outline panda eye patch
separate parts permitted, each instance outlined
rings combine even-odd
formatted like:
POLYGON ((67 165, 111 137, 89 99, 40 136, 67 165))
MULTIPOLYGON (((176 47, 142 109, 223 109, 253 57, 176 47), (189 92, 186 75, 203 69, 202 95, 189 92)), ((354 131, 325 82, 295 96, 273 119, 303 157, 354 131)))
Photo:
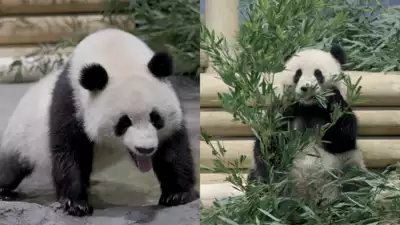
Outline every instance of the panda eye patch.
POLYGON ((299 80, 302 75, 302 70, 300 69, 298 69, 295 74, 293 78, 293 83, 296 83, 294 84, 298 83, 299 80))
POLYGON ((119 136, 123 135, 132 124, 132 122, 130 118, 126 115, 124 115, 120 117, 117 124, 115 125, 114 130, 115 134, 118 136, 119 136))
POLYGON ((314 75, 319 83, 322 84, 320 83, 324 83, 324 77, 322 73, 319 69, 317 69, 314 71, 314 75))
POLYGON ((164 127, 164 121, 162 117, 160 115, 156 110, 152 110, 152 111, 149 116, 150 116, 150 121, 157 130, 158 130, 164 127))

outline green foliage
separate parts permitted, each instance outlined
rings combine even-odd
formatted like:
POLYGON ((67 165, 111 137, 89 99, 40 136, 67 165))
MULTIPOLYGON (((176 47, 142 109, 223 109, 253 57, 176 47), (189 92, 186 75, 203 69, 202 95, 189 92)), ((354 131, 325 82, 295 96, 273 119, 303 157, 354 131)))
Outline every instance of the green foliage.
MULTIPOLYGON (((265 158, 274 158, 274 164, 269 160, 265 160, 269 172, 266 184, 256 183, 245 185, 241 174, 245 172, 240 166, 246 156, 229 162, 224 157, 226 150, 219 142, 216 147, 210 143, 211 137, 202 132, 203 140, 211 146, 215 155, 214 168, 205 168, 211 171, 229 173, 228 181, 245 194, 236 197, 215 201, 213 207, 202 210, 202 224, 315 224, 399 224, 400 205, 397 198, 378 201, 382 190, 400 191, 393 185, 389 185, 388 172, 380 173, 370 172, 362 175, 356 170, 331 174, 333 180, 329 185, 357 187, 357 191, 345 190, 338 201, 319 206, 315 199, 301 200, 294 197, 292 181, 288 175, 293 159, 304 146, 317 140, 337 119, 343 113, 343 109, 334 110, 332 114, 332 123, 318 130, 301 135, 291 130, 283 132, 278 130, 284 118, 282 114, 286 107, 296 101, 290 89, 278 93, 273 85, 274 75, 264 76, 262 72, 277 73, 283 69, 284 59, 301 48, 312 47, 327 49, 334 42, 340 42, 350 54, 347 69, 362 69, 372 71, 394 70, 399 68, 398 53, 391 48, 398 48, 397 39, 400 30, 397 26, 397 35, 389 35, 388 20, 392 24, 398 24, 398 15, 390 16, 392 12, 385 12, 381 9, 380 17, 364 18, 363 13, 366 9, 344 0, 325 1, 321 0, 253 0, 245 13, 246 19, 238 34, 236 44, 228 44, 225 39, 219 37, 203 26, 201 32, 201 47, 209 56, 220 77, 230 88, 228 93, 219 93, 218 96, 224 109, 233 115, 234 119, 249 125, 262 143, 266 144, 270 138, 277 138, 279 152, 267 152, 263 149, 265 158), (374 50, 383 42, 371 40, 378 37, 376 29, 380 30, 381 39, 387 40, 379 52, 374 50), (366 39, 362 48, 358 42, 361 37, 366 39), (270 107, 265 111, 265 101, 269 101, 270 107), (246 104, 251 99, 253 105, 246 104), (382 62, 388 56, 390 60, 382 62)), ((359 81, 352 85, 348 76, 341 74, 338 79, 343 79, 349 90, 348 97, 350 103, 356 102, 360 94, 359 81)), ((323 96, 316 96, 320 103, 324 105, 323 96)))
POLYGON ((104 13, 105 17, 116 15, 116 13, 124 13, 129 15, 136 21, 137 25, 136 29, 129 31, 142 38, 153 48, 157 50, 164 50, 166 49, 172 53, 177 61, 178 66, 177 70, 184 73, 191 72, 195 73, 190 75, 199 75, 200 63, 199 55, 200 17, 200 0, 172 0, 168 1, 156 0, 129 0, 127 4, 117 0, 109 0, 104 13))

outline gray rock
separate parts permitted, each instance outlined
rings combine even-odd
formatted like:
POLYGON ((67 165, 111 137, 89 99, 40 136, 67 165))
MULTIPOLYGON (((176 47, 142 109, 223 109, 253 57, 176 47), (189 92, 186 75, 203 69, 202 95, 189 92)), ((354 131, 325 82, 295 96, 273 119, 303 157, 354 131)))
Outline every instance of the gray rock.
POLYGON ((59 211, 55 210, 55 207, 39 205, 35 203, 17 202, 1 202, 0 207, 0 225, 133 225, 137 224, 146 225, 193 225, 200 224, 199 219, 199 200, 182 206, 166 208, 159 208, 155 206, 139 207, 118 207, 101 210, 96 210, 92 216, 79 218, 66 215, 59 211))
MULTIPOLYGON (((0 225, 128 225, 140 224, 165 225, 193 225, 200 224, 199 209, 200 205, 199 200, 186 205, 168 208, 160 208, 156 205, 159 195, 159 188, 158 183, 154 175, 142 174, 132 170, 132 162, 128 160, 123 160, 107 170, 93 176, 94 183, 91 190, 91 202, 95 208, 94 216, 89 217, 77 218, 65 215, 60 211, 56 207, 51 179, 45 172, 38 171, 20 185, 19 190, 28 196, 19 202, 0 202, 0 225)), ((199 82, 186 78, 171 77, 172 82, 177 91, 182 103, 185 113, 196 165, 199 169, 200 112, 199 99, 199 82)), ((0 84, 0 136, 19 100, 31 84, 0 84)))

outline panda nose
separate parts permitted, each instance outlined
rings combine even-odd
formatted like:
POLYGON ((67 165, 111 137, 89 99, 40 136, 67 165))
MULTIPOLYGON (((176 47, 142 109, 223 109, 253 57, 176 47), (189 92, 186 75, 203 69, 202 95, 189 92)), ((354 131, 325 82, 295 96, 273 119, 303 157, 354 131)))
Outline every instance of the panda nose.
POLYGON ((307 92, 309 90, 309 86, 303 86, 300 88, 302 92, 307 92))
POLYGON ((156 149, 154 148, 148 148, 140 147, 136 147, 136 150, 141 154, 148 155, 146 154, 150 154, 156 149))

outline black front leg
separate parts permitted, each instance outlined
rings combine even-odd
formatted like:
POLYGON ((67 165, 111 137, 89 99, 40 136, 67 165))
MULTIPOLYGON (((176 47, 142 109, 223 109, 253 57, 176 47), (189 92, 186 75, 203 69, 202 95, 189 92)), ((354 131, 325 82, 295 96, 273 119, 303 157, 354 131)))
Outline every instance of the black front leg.
POLYGON ((52 152, 53 166, 52 171, 53 181, 55 186, 57 199, 61 204, 62 209, 68 214, 74 216, 84 216, 92 214, 93 208, 88 202, 88 190, 90 183, 90 176, 92 168, 93 152, 93 144, 86 141, 81 141, 78 147, 78 143, 74 143, 70 142, 61 143, 57 146, 53 146, 52 152))
POLYGON ((333 104, 337 104, 343 109, 345 109, 349 107, 349 105, 346 100, 345 100, 337 87, 332 87, 332 95, 328 97, 328 103, 332 110, 332 106, 333 104))
POLYGON ((199 192, 195 188, 196 179, 193 158, 186 127, 182 126, 182 128, 176 132, 166 140, 161 143, 153 158, 153 169, 160 183, 161 191, 161 196, 159 200, 159 205, 170 206, 175 206, 185 204, 193 201, 199 198, 199 192))
POLYGON ((92 168, 93 152, 94 145, 85 132, 83 126, 84 122, 82 118, 78 118, 75 102, 74 101, 75 97, 69 79, 68 64, 64 71, 60 74, 53 91, 49 114, 49 127, 50 143, 52 162, 52 173, 53 181, 56 191, 57 200, 61 203, 61 207, 70 215, 77 216, 84 216, 92 213, 93 209, 88 202, 88 190, 92 168))

